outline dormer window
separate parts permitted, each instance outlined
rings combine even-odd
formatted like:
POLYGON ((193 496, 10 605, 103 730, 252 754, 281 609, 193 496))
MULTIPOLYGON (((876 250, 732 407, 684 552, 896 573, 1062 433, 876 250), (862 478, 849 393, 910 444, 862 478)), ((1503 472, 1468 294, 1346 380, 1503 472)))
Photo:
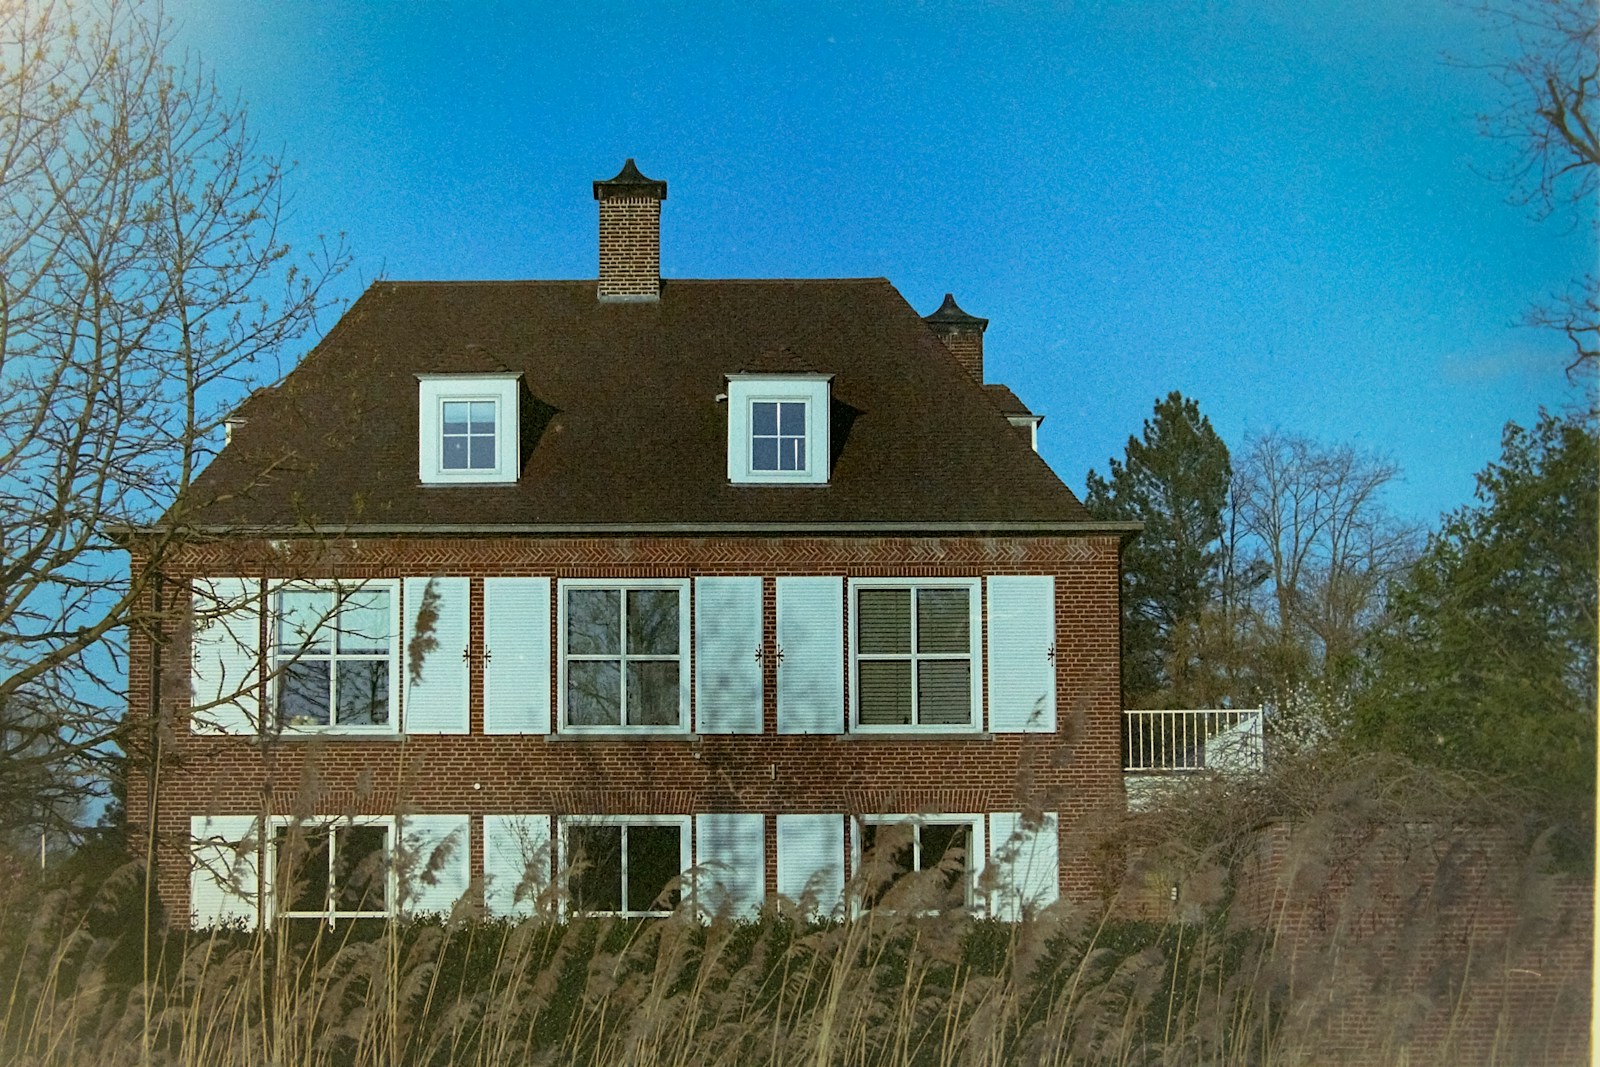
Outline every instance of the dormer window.
POLYGON ((736 484, 827 484, 829 451, 828 445, 830 377, 822 375, 734 375, 729 378, 728 478, 736 484))
POLYGON ((518 416, 518 373, 493 375, 419 375, 419 479, 425 484, 477 484, 516 481, 519 467, 518 416))

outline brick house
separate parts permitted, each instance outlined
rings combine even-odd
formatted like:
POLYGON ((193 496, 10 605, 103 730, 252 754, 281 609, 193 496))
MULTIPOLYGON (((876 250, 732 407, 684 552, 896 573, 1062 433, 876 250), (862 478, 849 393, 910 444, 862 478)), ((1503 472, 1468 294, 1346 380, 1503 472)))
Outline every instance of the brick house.
MULTIPOLYGON (((131 822, 154 829, 160 893, 170 915, 205 924, 299 916, 330 921, 481 903, 492 914, 656 914, 690 891, 700 907, 746 913, 783 894, 825 914, 867 904, 847 888, 866 854, 891 855, 894 869, 944 868, 954 901, 1007 917, 1088 887, 1092 870, 1072 841, 1095 812, 1120 804, 1119 546, 1131 527, 1094 521, 1033 448, 1038 419, 1004 386, 982 384, 984 321, 946 303, 921 317, 886 280, 661 280, 658 225, 666 188, 629 162, 614 179, 599 182, 599 280, 374 284, 279 386, 253 394, 230 423, 229 442, 195 483, 179 548, 163 552, 161 597, 185 609, 167 633, 132 635, 130 700, 157 717, 155 775, 129 787, 131 822)), ((158 527, 128 540, 136 568, 158 527)))

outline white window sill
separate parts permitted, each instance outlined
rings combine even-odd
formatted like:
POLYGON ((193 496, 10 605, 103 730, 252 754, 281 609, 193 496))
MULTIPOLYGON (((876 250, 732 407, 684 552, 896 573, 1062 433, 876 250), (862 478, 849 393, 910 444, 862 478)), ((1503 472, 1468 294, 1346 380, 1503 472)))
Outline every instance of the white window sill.
POLYGON ((678 728, 593 728, 586 729, 568 727, 559 731, 544 735, 546 742, 616 741, 645 740, 691 740, 697 736, 689 730, 678 728))
POLYGON ((276 732, 273 736, 279 739, 305 741, 321 738, 354 739, 385 741, 401 741, 406 736, 403 732, 393 728, 363 728, 330 726, 324 727, 286 726, 276 732))
POLYGON ((994 733, 973 729, 921 727, 857 727, 846 733, 834 735, 839 741, 887 739, 891 740, 942 741, 994 741, 994 733))

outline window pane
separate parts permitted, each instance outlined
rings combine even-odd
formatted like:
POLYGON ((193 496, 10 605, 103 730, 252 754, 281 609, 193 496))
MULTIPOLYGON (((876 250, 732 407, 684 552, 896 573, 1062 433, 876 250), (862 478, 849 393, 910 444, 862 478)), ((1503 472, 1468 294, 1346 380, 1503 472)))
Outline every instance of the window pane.
POLYGON ((628 870, 627 885, 627 908, 632 911, 669 910, 677 905, 680 892, 676 889, 664 899, 660 899, 668 884, 681 875, 680 828, 676 826, 630 825, 627 829, 628 870))
POLYGON ((785 437, 779 439, 779 466, 781 470, 792 470, 796 471, 804 469, 804 443, 803 438, 791 438, 785 437))
POLYGON ((786 436, 794 435, 803 437, 805 433, 805 404, 796 402, 780 404, 780 423, 779 432, 786 436))
POLYGON ((285 651, 326 651, 330 648, 334 594, 328 590, 286 590, 278 594, 280 616, 278 630, 279 647, 285 651))
POLYGON ((579 912, 614 912, 622 910, 621 826, 606 826, 569 825, 566 830, 567 861, 570 873, 568 887, 575 909, 579 912))
POLYGON ((470 403, 470 432, 474 434, 493 434, 495 427, 495 403, 490 400, 470 403))
POLYGON ((617 661, 594 661, 570 660, 567 671, 567 710, 568 722, 573 725, 619 725, 621 696, 619 665, 617 661))
POLYGON ((911 721, 911 664, 905 661, 863 661, 859 663, 858 679, 861 691, 859 695, 860 721, 866 725, 909 725, 911 721))
POLYGON ((755 437, 752 443, 752 469, 770 471, 778 469, 778 440, 774 437, 755 437))
POLYGON ((964 888, 957 894, 966 881, 965 874, 971 869, 969 865, 971 827, 966 824, 925 824, 919 829, 921 859, 920 870, 933 870, 947 863, 950 869, 945 872, 945 886, 954 895, 964 896, 964 888))
POLYGON ((277 678, 277 712, 280 723, 287 725, 328 725, 331 697, 330 686, 330 663, 325 660, 302 660, 282 665, 277 678))
POLYGON ((335 908, 341 912, 383 912, 388 910, 387 873, 387 828, 380 826, 351 826, 337 830, 334 860, 334 886, 335 908))
POLYGON ((866 823, 861 825, 862 863, 871 869, 874 879, 874 888, 870 890, 864 902, 868 908, 878 905, 891 888, 913 868, 913 827, 907 823, 890 824, 866 823))
POLYGON ((453 401, 443 403, 443 432, 447 435, 463 435, 468 432, 471 405, 467 402, 453 401))
POLYGON ((966 661, 938 661, 922 660, 918 666, 918 721, 923 724, 944 725, 971 725, 971 685, 970 664, 966 661))
POLYGON ((675 661, 631 661, 628 665, 628 709, 627 724, 631 726, 678 726, 680 713, 679 664, 675 661))
POLYGON ((341 725, 374 725, 387 723, 389 718, 389 663, 385 660, 342 660, 337 663, 337 723, 341 725))
POLYGON ((860 652, 872 654, 902 654, 910 652, 910 617, 911 591, 907 589, 860 589, 858 593, 857 603, 858 607, 857 633, 860 652))
POLYGON ((621 591, 613 589, 570 589, 567 594, 567 651, 571 654, 620 654, 620 627, 621 591))
POLYGON ((918 869, 927 870, 936 868, 947 858, 965 868, 970 827, 966 824, 933 823, 923 825, 920 829, 921 862, 918 869))
POLYGON ((964 653, 969 651, 970 632, 969 619, 969 592, 965 589, 922 589, 917 592, 918 628, 918 651, 925 653, 964 653))
POLYGON ((391 623, 390 593, 386 590, 364 590, 346 594, 338 614, 338 650, 347 653, 387 653, 390 649, 391 623))
POLYGON ((478 470, 493 470, 496 465, 496 444, 494 436, 475 436, 470 439, 470 447, 469 464, 471 469, 478 470))
POLYGON ((676 655, 679 649, 679 613, 680 593, 675 589, 628 590, 627 596, 628 618, 627 652, 631 655, 676 655))
POLYGON ((325 830, 306 831, 297 827, 279 827, 275 835, 274 896, 280 909, 289 912, 322 912, 326 910, 328 893, 329 835, 325 830))
POLYGON ((443 469, 450 470, 468 469, 468 439, 464 436, 445 436, 443 440, 442 463, 443 469))
POLYGON ((752 406, 752 432, 756 435, 775 436, 778 430, 777 404, 772 402, 754 402, 752 406))

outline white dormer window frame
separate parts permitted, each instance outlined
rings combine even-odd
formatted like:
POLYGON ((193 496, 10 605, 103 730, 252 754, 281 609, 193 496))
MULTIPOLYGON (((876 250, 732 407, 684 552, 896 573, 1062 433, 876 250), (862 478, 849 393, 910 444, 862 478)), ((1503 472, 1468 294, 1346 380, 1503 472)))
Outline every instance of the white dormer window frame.
MULTIPOLYGON (((519 371, 494 374, 418 374, 419 390, 419 479, 426 485, 515 483, 519 473, 519 371), (456 421, 446 422, 447 405, 486 405, 490 406, 493 466, 471 466, 472 444, 484 440, 483 423, 474 420, 461 431, 456 421), (468 448, 468 466, 455 466, 447 455, 447 429, 454 431, 448 435, 468 448)), ((484 409, 475 407, 474 414, 484 409)))
POLYGON ((727 465, 729 481, 735 484, 778 485, 827 485, 830 459, 829 418, 832 375, 815 374, 787 375, 738 374, 728 376, 728 442, 727 465))

